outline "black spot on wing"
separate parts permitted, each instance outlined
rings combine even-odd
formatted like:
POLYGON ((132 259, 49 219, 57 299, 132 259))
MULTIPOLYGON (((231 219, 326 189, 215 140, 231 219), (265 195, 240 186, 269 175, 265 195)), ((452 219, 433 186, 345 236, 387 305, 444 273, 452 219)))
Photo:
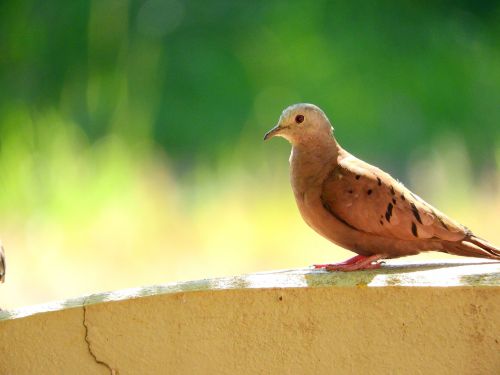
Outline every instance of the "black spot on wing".
POLYGON ((413 214, 418 222, 421 224, 422 224, 422 221, 418 210, 414 203, 410 203, 413 214))
POLYGON ((412 234, 416 237, 418 237, 418 234, 416 225, 413 221, 412 223, 412 227, 411 228, 412 234))
POLYGON ((371 195, 372 193, 372 189, 368 189, 367 191, 367 195, 371 195))
POLYGON ((396 199, 394 198, 393 197, 392 202, 395 206, 397 203, 396 199))
POLYGON ((355 176, 356 180, 359 180, 361 176, 359 175, 357 175, 355 176))
POLYGON ((448 226, 445 223, 441 217, 433 210, 432 212, 434 215, 438 220, 441 225, 444 229, 449 230, 448 226))
POLYGON ((390 191, 392 195, 395 195, 395 191, 393 186, 391 184, 390 189, 390 191))
POLYGON ((380 178, 378 177, 377 176, 378 186, 381 186, 382 184, 382 182, 380 178))
POLYGON ((401 194, 401 198, 404 202, 406 200, 405 196, 403 195, 405 194, 401 194))
POLYGON ((385 217, 388 222, 390 222, 391 216, 392 216, 393 204, 391 203, 389 203, 386 210, 385 217))

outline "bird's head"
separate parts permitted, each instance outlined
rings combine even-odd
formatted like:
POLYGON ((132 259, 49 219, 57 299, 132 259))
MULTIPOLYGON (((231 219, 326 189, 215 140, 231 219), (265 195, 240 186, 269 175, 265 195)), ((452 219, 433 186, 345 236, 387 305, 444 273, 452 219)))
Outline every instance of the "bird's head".
POLYGON ((285 109, 280 117, 277 125, 265 134, 264 141, 275 136, 280 136, 288 140, 290 143, 295 144, 325 136, 330 137, 332 136, 333 129, 330 122, 322 110, 318 107, 312 104, 299 103, 301 104, 295 104, 285 109))

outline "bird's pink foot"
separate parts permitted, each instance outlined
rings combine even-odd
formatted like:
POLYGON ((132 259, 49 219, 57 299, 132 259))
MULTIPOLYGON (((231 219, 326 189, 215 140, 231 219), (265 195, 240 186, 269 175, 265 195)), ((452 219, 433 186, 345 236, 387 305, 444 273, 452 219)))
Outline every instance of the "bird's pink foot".
POLYGON ((377 269, 381 267, 382 263, 377 261, 384 258, 384 255, 377 254, 379 255, 366 256, 358 255, 343 262, 332 264, 328 264, 314 265, 314 269, 324 269, 328 271, 352 271, 373 269, 377 269))
POLYGON ((343 265, 350 265, 358 262, 366 258, 367 257, 360 255, 358 255, 339 263, 329 264, 320 264, 314 265, 314 268, 317 269, 325 269, 328 267, 338 266, 343 265))

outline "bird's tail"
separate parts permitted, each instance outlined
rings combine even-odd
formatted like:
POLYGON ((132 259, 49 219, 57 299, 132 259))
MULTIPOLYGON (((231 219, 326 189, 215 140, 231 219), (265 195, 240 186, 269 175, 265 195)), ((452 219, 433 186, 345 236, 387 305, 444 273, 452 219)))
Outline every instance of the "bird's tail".
POLYGON ((487 258, 491 259, 500 260, 500 249, 487 241, 477 237, 473 235, 469 235, 464 240, 457 242, 450 242, 446 243, 444 251, 451 254, 463 256, 474 257, 487 258))

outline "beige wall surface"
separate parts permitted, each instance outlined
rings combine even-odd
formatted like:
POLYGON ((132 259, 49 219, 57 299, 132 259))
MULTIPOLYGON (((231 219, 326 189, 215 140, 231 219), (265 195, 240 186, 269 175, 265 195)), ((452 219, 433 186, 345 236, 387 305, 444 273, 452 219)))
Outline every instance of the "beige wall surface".
POLYGON ((83 307, 74 301, 66 308, 45 312, 33 311, 22 318, 14 313, 4 314, 0 324, 0 375, 29 374, 343 374, 500 374, 500 289, 497 285, 499 272, 484 274, 485 285, 470 285, 447 287, 419 286, 393 286, 371 287, 355 278, 366 277, 367 273, 357 276, 344 286, 318 282, 314 270, 301 275, 315 282, 306 286, 260 287, 234 284, 228 288, 192 287, 175 289, 167 293, 152 289, 145 296, 130 298, 111 293, 100 299, 109 301, 90 304, 83 307))

